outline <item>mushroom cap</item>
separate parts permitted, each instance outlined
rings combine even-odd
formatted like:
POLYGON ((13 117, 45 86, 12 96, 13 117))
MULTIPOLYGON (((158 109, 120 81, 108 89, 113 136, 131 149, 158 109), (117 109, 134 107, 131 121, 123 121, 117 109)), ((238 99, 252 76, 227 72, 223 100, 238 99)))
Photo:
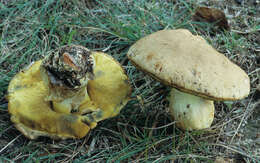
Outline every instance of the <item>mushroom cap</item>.
POLYGON ((47 96, 48 92, 42 79, 40 73, 40 67, 41 61, 38 61, 31 65, 29 69, 26 69, 16 74, 9 84, 8 89, 8 110, 11 115, 11 120, 15 125, 15 127, 27 137, 31 139, 35 139, 40 136, 47 136, 54 139, 79 138, 83 137, 89 132, 90 128, 89 126, 82 122, 80 116, 76 115, 56 112, 52 109, 49 101, 45 101, 45 97, 47 96))
POLYGON ((120 64, 107 54, 101 53, 93 52, 93 57, 96 61, 96 65, 93 71, 95 77, 87 86, 89 94, 85 95, 83 100, 80 105, 79 112, 70 113, 70 103, 54 103, 51 105, 50 101, 46 101, 46 96, 48 96, 48 89, 41 74, 41 68, 42 60, 36 62, 26 69, 16 74, 9 84, 8 89, 8 110, 11 115, 11 121, 15 124, 16 128, 20 131, 27 137, 31 139, 35 139, 40 136, 46 136, 55 139, 80 138, 84 137, 95 124, 90 126, 83 122, 85 114, 101 110, 97 116, 98 121, 112 117, 119 114, 120 111, 130 98, 131 88, 128 81, 128 78, 120 64))
POLYGON ((210 127, 213 121, 214 117, 214 106, 213 101, 204 99, 193 95, 184 93, 177 90, 173 88, 170 93, 169 102, 170 113, 176 122, 176 125, 183 130, 196 130, 208 128, 210 127))
POLYGON ((178 89, 184 92, 192 94, 213 100, 236 100, 244 98, 249 94, 250 88, 250 83, 248 75, 239 67, 222 54, 218 52, 212 47, 200 36, 192 35, 187 29, 180 29, 176 30, 164 30, 156 32, 141 39, 131 46, 128 52, 128 57, 136 67, 146 72, 158 80, 165 84, 178 89))

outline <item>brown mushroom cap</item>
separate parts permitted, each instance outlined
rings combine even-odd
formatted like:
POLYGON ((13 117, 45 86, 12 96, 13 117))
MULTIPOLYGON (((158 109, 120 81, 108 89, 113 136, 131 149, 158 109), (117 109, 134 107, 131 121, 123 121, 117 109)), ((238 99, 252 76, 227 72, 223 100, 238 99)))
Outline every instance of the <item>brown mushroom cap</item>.
POLYGON ((244 98, 249 94, 250 88, 250 83, 248 75, 239 67, 222 54, 218 52, 212 47, 200 36, 192 35, 187 29, 180 29, 176 30, 164 30, 156 32, 141 39, 131 46, 128 52, 128 57, 136 67, 146 72, 163 83, 176 88, 184 92, 192 94, 213 100, 236 100, 244 98))

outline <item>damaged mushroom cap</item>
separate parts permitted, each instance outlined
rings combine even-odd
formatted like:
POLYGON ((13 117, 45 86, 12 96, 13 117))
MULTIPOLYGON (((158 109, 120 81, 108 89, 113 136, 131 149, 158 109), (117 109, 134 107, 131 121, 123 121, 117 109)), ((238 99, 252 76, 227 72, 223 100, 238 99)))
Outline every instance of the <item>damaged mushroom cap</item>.
POLYGON ((90 128, 89 126, 82 122, 80 116, 76 115, 55 112, 52 108, 50 102, 44 100, 48 93, 46 86, 43 81, 40 74, 40 69, 41 61, 38 61, 31 65, 29 69, 26 69, 16 74, 9 84, 8 89, 8 110, 11 115, 11 120, 15 125, 15 127, 27 137, 31 139, 35 139, 40 136, 46 136, 50 137, 54 139, 79 138, 83 137, 89 132, 90 128))
POLYGON ((192 35, 187 29, 180 29, 176 30, 164 30, 156 32, 141 39, 131 46, 128 52, 128 57, 136 67, 146 72, 163 83, 176 88, 181 91, 203 97, 204 98, 214 100, 236 100, 244 98, 249 94, 250 88, 250 83, 248 75, 239 67, 222 54, 218 52, 213 48, 200 36, 192 35))
POLYGON ((56 139, 79 138, 84 137, 95 124, 99 121, 118 115, 120 111, 130 98, 131 89, 128 78, 120 64, 110 56, 103 53, 91 52, 96 63, 95 69, 93 71, 95 78, 89 82, 88 89, 89 94, 85 94, 84 98, 81 102, 79 109, 79 112, 71 113, 69 112, 70 106, 67 105, 70 103, 51 103, 50 101, 46 101, 45 97, 49 95, 48 86, 45 82, 42 76, 41 71, 43 61, 41 60, 34 63, 28 68, 16 74, 9 84, 8 89, 8 110, 11 115, 11 120, 17 129, 22 132, 25 136, 31 139, 35 139, 40 136, 47 136, 56 139), (87 115, 93 118, 92 126, 88 125, 84 120, 87 115))

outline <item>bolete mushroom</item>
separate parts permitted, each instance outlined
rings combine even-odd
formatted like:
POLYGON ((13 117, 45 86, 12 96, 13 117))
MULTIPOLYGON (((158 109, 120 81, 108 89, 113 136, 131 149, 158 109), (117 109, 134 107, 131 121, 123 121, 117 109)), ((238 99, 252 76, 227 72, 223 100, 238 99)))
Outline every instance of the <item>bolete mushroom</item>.
POLYGON ((249 94, 250 88, 250 83, 248 75, 239 67, 222 54, 218 52, 212 47, 200 36, 192 35, 187 29, 179 29, 175 30, 163 30, 156 32, 141 39, 131 46, 128 52, 128 57, 135 66, 141 70, 142 70, 161 82, 173 88, 170 94, 170 108, 172 116, 176 120, 179 127, 185 130, 201 129, 210 127, 214 116, 214 109, 213 100, 219 101, 228 100, 236 100, 244 98, 249 94))
POLYGON ((99 121, 118 115, 123 106, 128 102, 131 90, 127 76, 119 63, 110 56, 106 54, 98 52, 93 52, 82 46, 71 45, 62 47, 50 54, 42 60, 37 61, 27 68, 16 74, 9 84, 8 91, 8 110, 11 115, 11 120, 17 129, 21 131, 25 136, 31 139, 35 139, 39 136, 47 136, 55 139, 78 138, 82 138, 88 133, 91 128, 94 128, 99 121))

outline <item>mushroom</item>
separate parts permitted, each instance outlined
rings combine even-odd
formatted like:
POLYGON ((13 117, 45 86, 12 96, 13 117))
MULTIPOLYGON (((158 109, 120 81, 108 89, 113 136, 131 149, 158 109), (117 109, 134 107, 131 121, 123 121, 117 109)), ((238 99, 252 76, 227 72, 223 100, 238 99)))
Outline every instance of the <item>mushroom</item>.
POLYGON ((40 136, 47 136, 56 139, 79 138, 83 137, 102 120, 118 115, 123 106, 128 102, 131 90, 127 76, 119 63, 110 56, 104 53, 90 51, 82 46, 71 45, 62 47, 52 53, 42 60, 37 61, 14 76, 10 82, 8 88, 8 110, 11 115, 11 121, 16 125, 14 126, 27 137, 31 139, 35 139, 40 136))
POLYGON ((127 54, 132 63, 138 68, 149 74, 156 79, 172 88, 170 95, 170 111, 173 117, 177 122, 177 126, 184 130, 202 129, 210 127, 214 116, 214 108, 213 101, 236 100, 242 99, 248 95, 250 90, 250 83, 248 75, 239 67, 222 54, 218 52, 212 47, 200 36, 192 35, 187 29, 178 29, 176 30, 163 30, 156 32, 141 39, 131 46, 127 54))

